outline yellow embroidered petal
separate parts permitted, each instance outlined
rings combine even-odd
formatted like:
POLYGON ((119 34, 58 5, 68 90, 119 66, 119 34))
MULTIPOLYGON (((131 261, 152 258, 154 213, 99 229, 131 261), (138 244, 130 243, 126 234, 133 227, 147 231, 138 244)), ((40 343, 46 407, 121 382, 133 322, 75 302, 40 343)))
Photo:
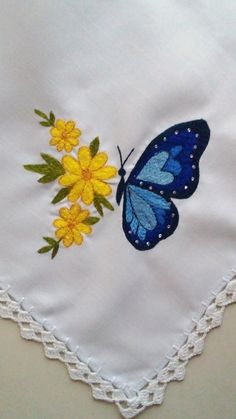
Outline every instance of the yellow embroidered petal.
POLYGON ((69 135, 73 137, 79 137, 81 134, 81 130, 76 128, 77 129, 72 129, 74 130, 70 132, 69 135))
POLYGON ((88 218, 89 214, 89 211, 87 210, 82 210, 76 218, 76 222, 79 223, 81 223, 83 221, 87 218, 88 218))
POLYGON ((81 198, 83 202, 87 205, 89 205, 93 202, 94 196, 93 188, 91 182, 86 182, 85 186, 83 190, 81 198))
POLYGON ((79 198, 80 197, 85 185, 85 181, 82 179, 75 183, 68 195, 68 199, 72 202, 74 202, 78 200, 79 198))
POLYGON ((89 167, 92 171, 99 169, 105 165, 108 159, 108 157, 106 153, 102 152, 99 153, 98 152, 92 160, 89 167))
POLYGON ((64 220, 60 218, 56 219, 53 221, 53 226, 57 228, 67 227, 65 226, 67 226, 67 222, 64 220))
POLYGON ((56 128, 61 131, 62 130, 65 128, 65 121, 60 119, 56 121, 55 124, 56 128))
POLYGON ((83 237, 82 236, 78 230, 74 229, 73 234, 75 243, 78 245, 81 245, 83 241, 83 237))
POLYGON ((81 168, 79 163, 74 157, 70 156, 64 156, 62 159, 62 164, 65 170, 75 175, 81 176, 81 168))
POLYGON ((79 179, 77 175, 69 174, 64 174, 66 175, 62 175, 59 179, 59 184, 63 186, 70 186, 75 184, 78 180, 79 179))
POLYGON ((110 186, 111 185, 106 184, 106 183, 96 179, 91 179, 91 182, 93 186, 95 193, 100 194, 105 196, 111 194, 112 190, 110 186))
POLYGON ((59 151, 63 151, 62 150, 64 146, 64 141, 60 140, 60 142, 58 142, 57 146, 57 150, 59 151))
POLYGON ((72 136, 71 135, 70 133, 70 137, 67 138, 67 141, 74 146, 78 145, 78 141, 79 143, 78 139, 72 136))
POLYGON ((115 167, 111 166, 107 166, 105 167, 100 169, 93 172, 93 176, 94 178, 104 180, 109 179, 117 175, 117 169, 115 167))
POLYGON ((61 134, 60 130, 58 130, 58 129, 54 127, 50 129, 50 134, 54 137, 59 137, 61 134))
POLYGON ((61 141, 60 137, 52 137, 50 141, 50 145, 55 145, 60 141, 61 141))
POLYGON ((87 169, 89 167, 91 160, 91 156, 89 148, 87 146, 83 146, 79 149, 78 154, 78 158, 82 169, 87 169))
POLYGON ((70 210, 68 208, 64 207, 62 207, 61 209, 60 207, 59 213, 60 217, 64 219, 65 220, 67 220, 70 215, 70 210))
POLYGON ((63 241, 63 243, 65 247, 68 247, 72 245, 74 240, 73 235, 71 231, 70 231, 64 236, 63 241))
POLYGON ((73 204, 70 209, 70 215, 74 218, 75 218, 79 215, 81 208, 79 204, 73 204))
POLYGON ((62 227, 64 228, 59 228, 55 233, 56 237, 59 239, 63 238, 64 236, 68 234, 68 230, 69 231, 67 227, 62 227))
POLYGON ((75 126, 75 122, 73 121, 67 121, 65 125, 65 130, 68 134, 69 133, 73 130, 75 126))
POLYGON ((72 145, 68 142, 66 142, 64 147, 66 152, 68 152, 68 153, 72 151, 73 147, 73 145, 72 145))
POLYGON ((76 226, 76 230, 82 233, 87 234, 91 234, 92 230, 91 226, 81 223, 80 223, 76 226))

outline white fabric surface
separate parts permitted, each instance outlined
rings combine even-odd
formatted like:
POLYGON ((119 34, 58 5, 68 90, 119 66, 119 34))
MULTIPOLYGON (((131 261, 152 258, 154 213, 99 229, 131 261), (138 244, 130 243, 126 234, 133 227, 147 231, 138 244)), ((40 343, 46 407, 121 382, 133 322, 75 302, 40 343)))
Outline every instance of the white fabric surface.
POLYGON ((6 288, 9 284, 17 299, 24 297, 23 307, 33 308, 34 317, 44 323, 49 329, 55 327, 55 335, 63 339, 69 338, 69 348, 77 349, 80 358, 101 369, 100 374, 120 386, 140 388, 145 384, 143 377, 151 377, 166 361, 165 356, 184 340, 184 332, 193 328, 192 318, 201 315, 202 302, 210 300, 212 290, 217 290, 222 278, 235 263, 234 255, 236 230, 235 217, 236 132, 235 127, 236 99, 236 66, 235 61, 236 5, 235 1, 118 1, 6 1, 1 0, 0 28, 1 60, 0 90, 1 94, 1 186, 0 190, 1 202, 1 285, 6 288), (114 213, 107 213, 81 248, 73 247, 60 253, 52 262, 47 255, 39 255, 35 252, 42 244, 42 235, 53 235, 51 224, 61 204, 52 207, 50 200, 57 192, 57 184, 39 185, 35 177, 23 170, 22 164, 37 162, 39 153, 44 151, 59 157, 48 145, 47 131, 39 126, 33 114, 34 107, 46 111, 52 109, 58 117, 77 120, 83 131, 83 142, 88 142, 98 134, 103 148, 109 153, 110 163, 119 166, 117 143, 126 155, 133 146, 135 150, 127 166, 129 172, 149 142, 159 133, 174 124, 200 118, 206 119, 211 129, 210 142, 200 162, 200 183, 194 195, 186 200, 175 200, 180 216, 179 225, 175 233, 148 252, 138 252, 127 241, 122 230, 122 209, 115 204, 115 186, 119 181, 118 176, 114 182, 112 201, 115 207, 114 213))

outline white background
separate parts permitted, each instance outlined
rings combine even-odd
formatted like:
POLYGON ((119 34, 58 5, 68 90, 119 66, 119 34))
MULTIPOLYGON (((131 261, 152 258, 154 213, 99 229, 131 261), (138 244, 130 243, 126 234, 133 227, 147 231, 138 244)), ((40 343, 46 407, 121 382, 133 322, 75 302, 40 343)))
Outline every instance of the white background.
POLYGON ((15 295, 24 298, 26 307, 33 306, 36 319, 47 320, 61 339, 69 338, 70 348, 75 349, 78 344, 80 357, 102 368, 101 373, 119 385, 126 383, 137 388, 143 385, 143 376, 152 376, 154 367, 159 368, 174 345, 183 341, 183 330, 192 329, 191 317, 201 310, 201 302, 207 300, 222 278, 234 264, 235 230, 235 183, 236 161, 235 148, 236 73, 235 56, 236 3, 232 1, 179 2, 175 1, 99 1, 1 2, 1 58, 2 72, 0 80, 1 102, 1 280, 6 286, 10 284, 15 295), (87 143, 96 136, 100 136, 102 148, 108 152, 111 164, 120 165, 115 145, 119 144, 125 154, 136 147, 127 169, 131 169, 146 146, 153 137, 173 124, 202 117, 207 120, 211 129, 211 138, 200 164, 201 177, 198 189, 190 199, 176 202, 180 215, 180 222, 175 234, 148 252, 138 252, 127 242, 121 227, 121 208, 105 216, 103 221, 95 226, 93 237, 87 238, 84 247, 61 250, 54 262, 46 255, 40 256, 35 252, 42 244, 41 236, 53 234, 51 224, 60 206, 52 207, 50 201, 57 191, 57 185, 38 185, 36 176, 22 170, 22 164, 37 162, 40 151, 60 156, 48 146, 48 131, 39 126, 32 112, 35 107, 46 111, 53 110, 57 116, 77 120, 83 131, 81 142, 87 143))

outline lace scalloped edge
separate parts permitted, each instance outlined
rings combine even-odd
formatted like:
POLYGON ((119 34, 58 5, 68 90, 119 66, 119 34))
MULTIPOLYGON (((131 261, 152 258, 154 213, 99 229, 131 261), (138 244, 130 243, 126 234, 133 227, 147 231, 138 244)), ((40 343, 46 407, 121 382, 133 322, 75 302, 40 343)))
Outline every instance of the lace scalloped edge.
POLYGON ((224 285, 218 293, 213 293, 214 297, 206 307, 204 312, 198 321, 196 321, 193 330, 186 335, 186 339, 184 343, 168 361, 164 367, 152 379, 147 380, 147 384, 140 390, 129 396, 121 389, 117 388, 109 381, 104 379, 99 375, 99 371, 95 372, 85 363, 80 361, 76 353, 69 350, 65 343, 56 338, 53 333, 47 330, 37 321, 9 294, 8 290, 0 289, 0 317, 7 319, 11 319, 19 325, 21 336, 25 339, 43 343, 45 356, 50 359, 57 359, 64 363, 72 380, 78 380, 86 383, 90 385, 92 389, 93 398, 109 402, 114 402, 118 407, 123 417, 127 418, 131 418, 139 414, 148 406, 161 404, 164 398, 165 391, 168 383, 172 381, 181 381, 184 379, 186 366, 191 358, 202 353, 204 346, 206 336, 211 330, 221 325, 225 308, 236 301, 236 271, 234 271, 229 279, 224 281, 224 285))

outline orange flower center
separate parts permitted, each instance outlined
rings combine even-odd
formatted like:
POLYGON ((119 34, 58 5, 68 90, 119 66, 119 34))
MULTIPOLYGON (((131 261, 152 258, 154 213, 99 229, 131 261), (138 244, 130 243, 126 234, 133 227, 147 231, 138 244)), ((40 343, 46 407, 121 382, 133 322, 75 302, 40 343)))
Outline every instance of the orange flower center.
POLYGON ((71 230, 75 228, 76 226, 76 221, 73 219, 69 221, 68 224, 68 228, 71 230))
POLYGON ((87 181, 91 179, 92 178, 92 174, 90 170, 89 169, 86 169, 82 170, 82 175, 83 179, 87 181))
POLYGON ((64 131, 62 131, 61 135, 62 139, 66 139, 67 137, 67 133, 64 129, 64 131))

